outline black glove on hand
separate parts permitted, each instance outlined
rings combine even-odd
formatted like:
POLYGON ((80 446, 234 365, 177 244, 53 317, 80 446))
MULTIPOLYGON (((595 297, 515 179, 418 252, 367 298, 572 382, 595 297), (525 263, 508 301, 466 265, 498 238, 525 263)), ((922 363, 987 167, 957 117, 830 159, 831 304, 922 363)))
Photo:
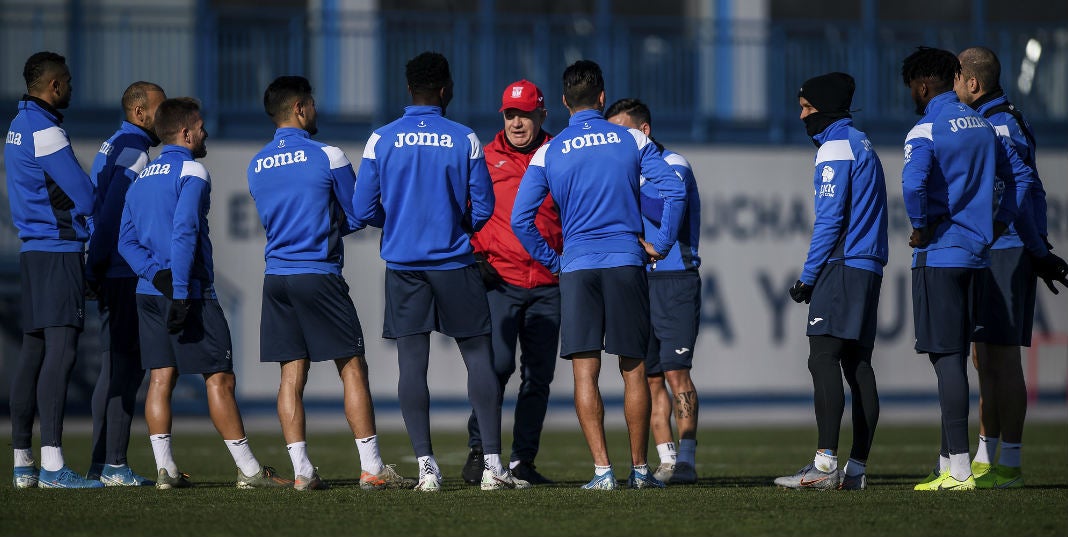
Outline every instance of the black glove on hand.
POLYGON ((50 182, 47 187, 50 205, 57 210, 64 211, 68 211, 74 208, 75 204, 71 198, 54 182, 50 182))
POLYGON ((169 333, 174 334, 178 334, 184 329, 190 306, 190 300, 186 299, 176 299, 171 302, 168 312, 167 325, 169 333))
POLYGON ((479 272, 484 284, 487 289, 494 289, 501 285, 504 281, 497 270, 491 265, 483 253, 477 252, 474 255, 479 272))
POLYGON ((1053 294, 1060 294, 1053 282, 1060 282, 1063 286, 1068 287, 1068 264, 1065 260, 1054 254, 1050 253, 1045 256, 1040 258, 1036 257, 1032 258, 1033 271, 1038 277, 1042 279, 1053 294))
POLYGON ((173 290, 172 273, 170 269, 161 269, 153 276, 152 281, 153 286, 167 298, 169 299, 173 297, 173 290))
POLYGON ((810 303, 813 289, 813 286, 808 285, 799 280, 790 288, 789 292, 792 299, 797 303, 810 303))

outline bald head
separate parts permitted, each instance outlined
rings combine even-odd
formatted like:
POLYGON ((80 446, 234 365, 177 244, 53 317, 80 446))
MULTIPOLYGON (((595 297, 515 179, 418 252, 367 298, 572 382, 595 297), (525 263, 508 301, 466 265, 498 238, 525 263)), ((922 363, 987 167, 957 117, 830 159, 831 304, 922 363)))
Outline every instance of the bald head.
POLYGON ((154 120, 156 109, 167 98, 164 91, 158 84, 142 81, 138 81, 130 85, 125 91, 122 97, 122 105, 126 120, 151 132, 154 132, 154 120))

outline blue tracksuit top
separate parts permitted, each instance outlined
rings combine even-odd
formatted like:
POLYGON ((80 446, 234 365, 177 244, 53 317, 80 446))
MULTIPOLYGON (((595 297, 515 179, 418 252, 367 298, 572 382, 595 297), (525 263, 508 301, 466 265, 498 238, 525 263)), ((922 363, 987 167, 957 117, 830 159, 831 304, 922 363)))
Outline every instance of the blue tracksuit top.
MULTIPOLYGON (((918 254, 926 251, 926 266, 945 267, 983 268, 989 265, 988 250, 993 241, 993 223, 995 219, 1008 224, 1014 220, 1017 210, 1014 196, 1003 196, 1000 204, 995 189, 996 177, 1008 178, 1005 187, 1006 191, 1016 191, 1016 185, 1010 183, 1015 174, 1002 144, 998 143, 994 129, 975 111, 960 102, 954 92, 950 90, 934 97, 927 105, 924 116, 906 135, 902 184, 905 208, 913 228, 936 226, 932 240, 926 247, 914 249, 913 266, 917 266, 918 254)), ((1016 165, 1026 167, 1016 155, 1016 165)))
POLYGON ((119 251, 139 278, 137 294, 158 295, 162 294, 150 283, 158 270, 171 268, 175 299, 214 299, 212 247, 209 239, 207 214, 209 210, 210 177, 205 167, 194 160, 190 150, 180 146, 165 145, 159 156, 145 167, 128 190, 121 223, 119 251))
POLYGON ((809 285, 814 285, 823 267, 830 262, 842 262, 847 266, 870 271, 881 275, 888 260, 887 211, 887 199, 884 174, 881 162, 865 133, 855 129, 851 118, 845 118, 833 123, 813 138, 820 145, 815 158, 813 182, 815 215, 812 238, 800 280, 809 285))
POLYGON ((355 215, 353 227, 358 230, 367 225, 383 228, 380 253, 388 268, 399 270, 444 270, 460 268, 474 264, 473 250, 468 233, 479 230, 491 216, 494 205, 494 195, 481 144, 471 129, 444 117, 438 106, 408 106, 401 118, 374 131, 367 142, 357 176, 353 203, 355 215))
POLYGON ((159 144, 148 132, 136 125, 123 121, 117 132, 102 144, 94 159, 89 176, 96 186, 96 209, 93 215, 94 230, 88 246, 87 265, 91 273, 103 270, 105 277, 120 278, 137 276, 118 252, 119 231, 127 191, 130 185, 148 162, 148 148, 159 144))
MULTIPOLYGON (((686 193, 686 206, 678 233, 678 240, 664 259, 657 261, 655 265, 655 273, 661 273, 675 271, 697 271, 701 261, 698 252, 698 248, 701 230, 701 203, 696 181, 691 165, 684 157, 665 148, 660 155, 683 181, 686 193)), ((639 191, 644 228, 645 237, 656 237, 660 231, 660 225, 663 214, 664 200, 660 196, 660 189, 652 182, 642 177, 639 191)), ((654 271, 654 265, 649 264, 648 271, 654 271)))
POLYGON ((286 275, 312 273, 340 275, 344 260, 342 236, 354 231, 352 203, 356 177, 349 160, 341 149, 311 139, 307 131, 297 128, 278 128, 272 141, 253 157, 247 172, 250 193, 254 199, 267 239, 265 250, 266 274, 286 275))
POLYGON ((94 213, 95 191, 89 177, 81 167, 72 149, 66 132, 61 128, 62 114, 42 100, 24 94, 18 105, 18 111, 7 132, 4 154, 9 203, 13 220, 23 244, 20 251, 72 252, 83 253, 90 234, 86 219, 94 213), (48 192, 60 189, 75 204, 73 209, 62 211, 52 207, 48 192))
MULTIPOLYGON (((993 114, 987 119, 993 126, 1003 144, 1007 145, 1011 151, 1015 151, 1021 160, 1030 167, 1033 173, 1033 183, 1030 187, 1026 202, 1019 205, 1019 213, 1011 226, 995 243, 992 249, 1005 249, 1025 246, 1029 252, 1040 257, 1045 256, 1048 252, 1043 239, 1047 235, 1046 220, 1046 205, 1045 192, 1035 162, 1036 149, 1024 133, 1023 128, 1030 129, 1030 125, 1022 126, 1011 113, 1003 111, 993 114)), ((979 106, 978 113, 985 117, 988 110, 1008 103, 1007 97, 1003 94, 979 106)))
POLYGON ((647 257, 638 240, 644 234, 639 192, 642 176, 655 185, 664 201, 660 229, 656 236, 647 238, 660 254, 667 254, 675 244, 686 206, 686 190, 683 181, 664 160, 655 144, 640 131, 606 122, 599 110, 583 110, 572 115, 566 128, 536 152, 520 184, 513 210, 511 224, 516 236, 532 256, 554 273, 645 264, 647 257), (563 234, 563 256, 558 255, 546 242, 535 225, 536 212, 549 192, 559 207, 563 234))

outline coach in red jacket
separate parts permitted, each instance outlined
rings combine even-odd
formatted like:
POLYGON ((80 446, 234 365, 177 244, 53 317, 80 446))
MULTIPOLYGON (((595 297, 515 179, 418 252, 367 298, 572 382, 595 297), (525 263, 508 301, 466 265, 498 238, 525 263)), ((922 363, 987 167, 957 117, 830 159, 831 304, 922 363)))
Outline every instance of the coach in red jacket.
MULTIPOLYGON (((493 183, 495 207, 490 219, 471 241, 486 285, 491 317, 494 365, 503 391, 516 366, 515 353, 519 342, 521 383, 516 405, 510 462, 513 475, 534 484, 552 483, 535 470, 533 462, 537 454, 556 362, 560 319, 560 298, 557 277, 530 256, 514 234, 510 224, 512 209, 520 182, 536 150, 552 137, 541 128, 547 114, 542 93, 532 82, 521 80, 506 86, 501 105, 504 127, 483 149, 493 183)), ((537 227, 550 246, 560 252, 562 247, 561 223, 553 200, 548 196, 535 218, 537 227)), ((481 440, 477 421, 473 413, 469 419, 470 453, 463 470, 464 481, 470 484, 479 484, 483 464, 481 440)))

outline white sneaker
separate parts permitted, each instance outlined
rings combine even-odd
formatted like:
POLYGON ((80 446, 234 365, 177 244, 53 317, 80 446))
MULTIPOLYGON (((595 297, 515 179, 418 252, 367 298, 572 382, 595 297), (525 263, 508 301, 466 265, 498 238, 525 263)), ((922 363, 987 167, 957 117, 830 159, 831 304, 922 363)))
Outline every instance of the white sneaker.
POLYGON ((666 483, 673 477, 675 470, 675 464, 663 462, 659 464, 659 465, 653 475, 659 481, 666 483))
POLYGON ((442 479, 440 475, 430 473, 432 474, 426 474, 420 475, 419 480, 414 490, 424 492, 439 492, 441 489, 441 484, 442 479))
POLYGON ((481 490, 523 489, 530 488, 531 484, 527 481, 514 477, 509 470, 501 475, 496 474, 495 472, 489 469, 484 469, 482 474, 481 485, 481 490))

